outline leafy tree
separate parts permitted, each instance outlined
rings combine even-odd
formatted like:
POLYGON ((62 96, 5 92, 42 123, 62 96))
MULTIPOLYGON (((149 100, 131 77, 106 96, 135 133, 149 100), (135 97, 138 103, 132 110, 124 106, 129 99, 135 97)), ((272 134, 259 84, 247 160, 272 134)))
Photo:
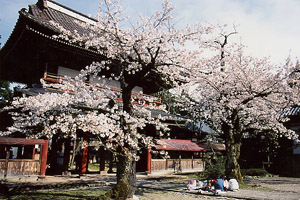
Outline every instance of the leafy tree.
POLYGON ((10 83, 7 81, 0 80, 0 104, 2 104, 12 100, 13 94, 13 93, 10 89, 10 87, 9 89, 10 83))
POLYGON ((2 109, 4 107, 8 105, 11 101, 13 96, 13 92, 11 91, 9 87, 10 83, 8 81, 4 81, 0 80, 0 130, 5 130, 7 126, 10 126, 12 121, 10 115, 2 109))
POLYGON ((176 95, 172 93, 172 90, 162 90, 162 91, 155 93, 154 96, 161 98, 162 103, 166 106, 166 110, 170 113, 175 114, 180 114, 181 110, 177 105, 178 101, 180 101, 180 99, 176 95))
MULTIPOLYGON (((1 34, 0 36, 0 40, 2 38, 1 34)), ((0 43, 0 49, 1 47, 1 41, 0 43)), ((0 20, 1 22, 1 18, 0 20)))
POLYGON ((206 178, 218 179, 219 178, 223 176, 224 176, 225 171, 225 167, 226 157, 222 156, 223 155, 219 155, 212 157, 211 158, 211 153, 208 153, 205 158, 206 162, 205 169, 203 173, 203 176, 206 178))

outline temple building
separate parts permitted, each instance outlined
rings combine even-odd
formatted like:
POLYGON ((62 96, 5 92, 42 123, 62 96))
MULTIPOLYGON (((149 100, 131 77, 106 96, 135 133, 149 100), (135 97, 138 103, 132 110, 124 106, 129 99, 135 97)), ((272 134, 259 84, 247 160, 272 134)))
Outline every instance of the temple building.
MULTIPOLYGON (((39 0, 36 4, 29 5, 28 9, 23 8, 19 12, 19 18, 8 40, 0 51, 0 79, 26 84, 28 87, 16 90, 21 94, 30 96, 48 92, 52 92, 50 88, 43 88, 40 83, 40 79, 52 83, 58 82, 65 76, 74 77, 80 73, 80 70, 94 62, 100 62, 106 57, 91 49, 87 49, 80 46, 57 39, 54 35, 60 34, 59 30, 49 21, 56 23, 71 31, 75 30, 79 33, 83 33, 89 30, 83 29, 75 20, 94 25, 97 21, 93 18, 51 0, 39 0)), ((186 154, 192 159, 195 157, 201 159, 200 152, 204 152, 203 148, 197 147, 196 143, 192 142, 193 133, 186 129, 186 119, 178 116, 168 114, 158 110, 152 109, 151 111, 153 116, 164 115, 169 117, 168 123, 172 129, 171 135, 175 135, 182 134, 184 138, 178 138, 186 141, 173 141, 181 144, 190 146, 192 148, 183 149, 179 147, 170 151, 176 151, 191 152, 186 154)), ((56 174, 58 168, 62 172, 68 169, 69 162, 75 159, 74 145, 77 141, 68 141, 64 140, 58 136, 54 136, 49 143, 51 145, 48 157, 48 165, 55 166, 56 174)), ((133 103, 140 106, 155 105, 162 105, 161 98, 153 97, 153 102, 148 102, 146 96, 159 91, 165 86, 159 75, 152 71, 133 91, 133 103)), ((87 173, 88 160, 92 159, 88 152, 92 151, 91 147, 81 150, 80 173, 87 173)), ((120 82, 107 79, 105 84, 115 92, 121 95, 120 82)), ((104 150, 100 148, 100 153, 94 153, 95 157, 100 157, 100 170, 105 171, 105 156, 104 150)), ((103 72, 99 76, 104 75, 107 77, 118 70, 118 67, 113 67, 103 72)), ((141 171, 151 171, 151 167, 148 159, 140 167, 141 171)), ((78 133, 79 138, 83 138, 91 142, 94 139, 83 133, 78 133)), ((90 84, 99 83, 97 79, 90 77, 88 81, 90 84)), ((197 161, 191 161, 191 165, 194 169, 197 161)), ((151 136, 153 131, 150 126, 147 130, 151 136)), ((203 169, 203 164, 199 168, 203 169)))

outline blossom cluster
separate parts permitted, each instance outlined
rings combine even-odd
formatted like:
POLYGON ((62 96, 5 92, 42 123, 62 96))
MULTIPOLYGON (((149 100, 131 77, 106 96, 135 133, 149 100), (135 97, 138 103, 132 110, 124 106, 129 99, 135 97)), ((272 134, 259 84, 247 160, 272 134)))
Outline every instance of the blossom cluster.
POLYGON ((130 149, 140 150, 141 147, 150 148, 154 145, 152 138, 143 134, 137 130, 142 130, 148 124, 155 125, 157 131, 163 134, 169 130, 166 124, 161 123, 165 118, 151 116, 151 111, 142 107, 135 106, 135 116, 132 116, 122 110, 120 106, 116 102, 113 106, 109 106, 108 102, 115 98, 115 94, 107 90, 97 90, 80 79, 81 75, 73 79, 66 77, 61 83, 55 84, 49 84, 42 81, 44 87, 52 91, 34 96, 24 97, 19 97, 14 99, 11 106, 4 108, 11 112, 14 122, 12 126, 5 132, 1 132, 1 136, 8 135, 17 132, 21 133, 30 138, 39 138, 45 136, 50 139, 56 134, 76 139, 78 130, 91 134, 98 139, 97 146, 104 146, 108 150, 122 152, 137 159, 137 155, 133 153, 130 149), (120 123, 121 119, 125 120, 126 127, 120 123), (128 129, 130 129, 130 134, 126 134, 128 129))
POLYGON ((214 39, 211 43, 210 47, 215 54, 205 61, 204 67, 195 70, 191 82, 179 88, 185 91, 186 95, 179 104, 196 119, 204 120, 213 129, 223 135, 222 128, 224 124, 234 130, 234 134, 241 136, 251 130, 268 131, 275 135, 273 137, 285 136, 291 139, 298 139, 298 135, 293 131, 285 127, 284 122, 288 121, 287 111, 299 103, 299 76, 297 73, 299 66, 293 63, 288 59, 284 65, 277 65, 270 62, 268 58, 258 59, 251 56, 247 56, 240 45, 233 45, 226 48, 215 45, 217 39, 214 39), (224 54, 222 58, 220 52, 224 54))
MULTIPOLYGON (((116 149, 121 146, 125 152, 130 152, 130 147, 137 148, 139 140, 150 146, 150 138, 139 134, 137 130, 144 128, 145 124, 155 124, 156 129, 167 131, 166 125, 160 122, 165 120, 159 116, 156 120, 150 116, 149 110, 139 107, 124 105, 124 100, 122 103, 123 109, 116 105, 112 108, 107 108, 108 102, 116 98, 107 92, 100 92, 91 88, 85 90, 84 82, 87 77, 112 79, 120 82, 122 91, 131 93, 133 88, 142 82, 152 77, 153 73, 169 86, 175 86, 179 83, 188 82, 193 75, 195 66, 203 65, 203 62, 199 60, 203 51, 201 48, 206 47, 203 37, 212 31, 211 26, 204 26, 200 24, 190 25, 183 28, 176 28, 172 15, 174 9, 169 1, 165 0, 162 5, 162 9, 150 17, 139 16, 139 19, 135 22, 130 21, 128 16, 124 13, 123 9, 118 0, 103 0, 99 5, 100 9, 96 17, 98 22, 92 25, 84 22, 76 21, 78 26, 76 30, 68 29, 51 21, 51 25, 61 32, 62 34, 53 36, 57 39, 66 41, 97 52, 106 58, 101 62, 95 62, 83 69, 77 78, 64 83, 61 90, 66 91, 72 91, 73 102, 69 102, 67 113, 74 122, 66 123, 67 119, 64 116, 54 120, 51 131, 56 130, 65 132, 70 129, 70 133, 74 133, 74 129, 78 128, 100 136, 110 141, 106 147, 110 149, 116 149), (84 111, 80 106, 90 108, 84 111), (105 110, 104 114, 97 110, 105 110), (188 48, 192 45, 198 48, 188 48), (66 127, 61 130, 59 126, 66 127), (134 109, 134 113, 129 109, 134 109), (62 123, 58 126, 54 124, 62 123)), ((165 110, 163 105, 159 109, 165 110)), ((151 99, 145 99, 151 102, 151 99)), ((152 107, 157 109, 156 105, 152 107)))
POLYGON ((168 84, 177 85, 178 80, 187 82, 192 68, 198 63, 205 42, 203 36, 211 32, 211 26, 206 26, 198 24, 192 26, 190 25, 180 29, 175 28, 172 15, 174 9, 169 1, 165 0, 162 6, 162 10, 156 12, 152 17, 145 17, 140 15, 139 20, 135 22, 131 22, 118 1, 103 0, 99 7, 100 9, 97 15, 97 21, 96 25, 92 25, 77 21, 78 25, 85 31, 79 32, 75 30, 68 30, 60 25, 53 22, 51 24, 57 28, 62 34, 53 36, 54 37, 97 51, 109 59, 100 63, 101 67, 94 65, 89 67, 87 71, 95 73, 101 73, 101 71, 108 71, 111 69, 110 64, 111 60, 117 60, 121 69, 117 72, 108 75, 108 77, 117 80, 128 77, 133 78, 146 77, 149 73, 154 71, 162 76, 159 76, 168 84), (190 45, 198 46, 202 48, 189 48, 190 45))

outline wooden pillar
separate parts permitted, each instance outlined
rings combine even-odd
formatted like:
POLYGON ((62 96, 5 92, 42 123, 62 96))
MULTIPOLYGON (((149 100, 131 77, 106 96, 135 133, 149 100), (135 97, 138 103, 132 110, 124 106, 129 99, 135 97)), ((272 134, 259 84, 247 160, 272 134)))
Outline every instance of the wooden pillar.
MULTIPOLYGON (((51 140, 52 141, 51 144, 51 148, 49 152, 49 157, 47 161, 47 162, 50 166, 50 169, 49 169, 52 173, 56 173, 57 171, 57 164, 56 162, 58 157, 57 154, 58 149, 59 151, 58 135, 59 134, 54 134, 51 140)), ((42 154, 39 155, 42 156, 42 154)))
POLYGON ((45 139, 45 143, 42 146, 41 158, 40 165, 40 174, 41 176, 45 176, 47 166, 47 162, 48 146, 49 142, 48 139, 45 139))
POLYGON ((147 151, 147 167, 146 171, 149 175, 151 172, 151 153, 149 148, 147 151))
POLYGON ((17 156, 18 159, 22 159, 23 158, 22 155, 23 157, 22 153, 24 146, 21 145, 18 147, 17 156))
POLYGON ((32 156, 32 160, 35 160, 35 144, 33 147, 32 156))
POLYGON ((181 172, 182 170, 182 168, 181 163, 182 165, 181 160, 181 155, 179 155, 179 166, 178 171, 181 172))
POLYGON ((112 152, 110 150, 109 152, 109 168, 108 173, 113 173, 113 166, 114 156, 112 152))
POLYGON ((168 170, 168 158, 166 158, 166 161, 165 170, 168 170))
POLYGON ((106 150, 105 152, 104 146, 101 146, 99 150, 100 152, 100 174, 106 174, 107 172, 105 170, 106 154, 106 150))
POLYGON ((205 151, 201 152, 202 162, 203 169, 205 169, 204 155, 204 152, 205 151))
POLYGON ((86 142, 87 143, 85 149, 84 147, 81 151, 82 153, 81 155, 81 159, 80 174, 85 174, 87 173, 88 163, 88 137, 86 134, 84 137, 84 142, 86 142))
POLYGON ((63 164, 62 171, 63 175, 67 175, 68 173, 70 158, 71 142, 71 138, 69 137, 65 139, 64 144, 64 149, 63 164))
POLYGON ((4 176, 4 180, 7 176, 8 168, 8 160, 10 156, 10 152, 8 150, 6 145, 5 147, 5 154, 6 152, 5 157, 5 167, 4 176))
POLYGON ((192 156, 192 164, 191 162, 192 166, 192 169, 194 169, 194 163, 193 154, 192 156))

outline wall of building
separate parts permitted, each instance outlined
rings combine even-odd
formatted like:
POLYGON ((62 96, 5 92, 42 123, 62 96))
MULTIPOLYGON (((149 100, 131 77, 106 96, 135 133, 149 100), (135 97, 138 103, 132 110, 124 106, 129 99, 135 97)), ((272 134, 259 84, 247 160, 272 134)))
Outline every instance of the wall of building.
POLYGON ((298 154, 296 155, 300 155, 300 142, 298 142, 294 140, 294 144, 293 153, 294 155, 298 154))
MULTIPOLYGON (((111 87, 120 88, 120 82, 115 80, 110 80, 107 78, 103 78, 98 76, 96 77, 90 77, 89 80, 90 82, 97 83, 104 85, 107 85, 111 87)), ((60 66, 58 68, 58 75, 73 77, 75 77, 79 75, 80 73, 80 71, 64 67, 60 66)), ((135 92, 143 92, 143 88, 139 87, 136 87, 132 90, 135 92)))

